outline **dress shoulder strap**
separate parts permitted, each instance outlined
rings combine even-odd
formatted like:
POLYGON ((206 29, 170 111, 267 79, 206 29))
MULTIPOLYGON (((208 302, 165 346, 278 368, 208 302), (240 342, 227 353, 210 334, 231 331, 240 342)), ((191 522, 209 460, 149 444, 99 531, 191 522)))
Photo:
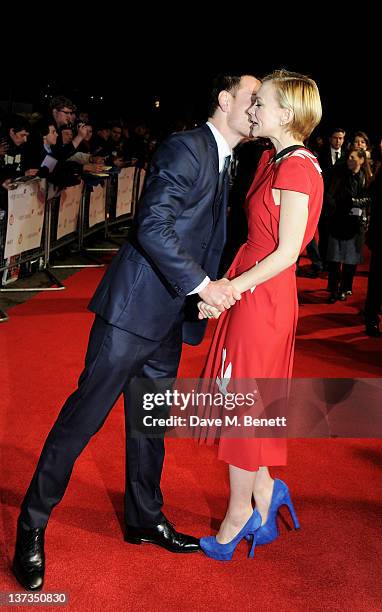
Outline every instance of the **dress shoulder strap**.
POLYGON ((304 159, 308 159, 319 173, 320 174, 322 174, 322 171, 317 159, 313 153, 304 148, 300 148, 296 150, 295 150, 289 154, 287 154, 285 158, 294 157, 299 157, 304 159))

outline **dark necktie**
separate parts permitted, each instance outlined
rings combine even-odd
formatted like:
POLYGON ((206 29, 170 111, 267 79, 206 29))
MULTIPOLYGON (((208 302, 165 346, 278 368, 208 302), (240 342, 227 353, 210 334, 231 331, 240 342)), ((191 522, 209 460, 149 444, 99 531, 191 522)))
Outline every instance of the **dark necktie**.
POLYGON ((337 162, 339 159, 340 155, 339 151, 335 151, 335 162, 333 163, 337 163, 337 162))
POLYGON ((229 155, 225 157, 222 171, 219 173, 218 192, 219 195, 221 191, 223 186, 224 180, 225 177, 229 168, 231 160, 231 156, 229 155))
POLYGON ((231 159, 231 155, 225 156, 224 164, 222 170, 219 174, 218 184, 214 202, 213 210, 214 218, 215 223, 217 219, 219 214, 219 207, 223 190, 224 182, 226 176, 228 171, 231 159))

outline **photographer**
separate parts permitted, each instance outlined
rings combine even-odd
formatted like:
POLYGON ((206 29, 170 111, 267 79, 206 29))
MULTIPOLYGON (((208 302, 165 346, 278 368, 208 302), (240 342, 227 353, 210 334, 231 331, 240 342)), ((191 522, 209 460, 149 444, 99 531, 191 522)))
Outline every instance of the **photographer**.
POLYGON ((57 143, 52 148, 52 153, 55 158, 60 161, 68 160, 76 151, 78 147, 86 136, 88 132, 86 124, 81 122, 75 126, 70 122, 75 115, 76 106, 68 99, 63 96, 57 96, 51 100, 51 113, 58 135, 57 143), (69 131, 74 129, 75 127, 75 133, 72 131, 72 138, 68 138, 69 131))
POLYGON ((329 236, 327 258, 329 266, 329 274, 328 283, 330 294, 329 303, 334 303, 337 299, 346 300, 348 295, 352 295, 352 285, 357 265, 362 262, 362 251, 364 243, 364 238, 369 216, 370 202, 368 195, 368 188, 371 178, 371 173, 367 156, 364 150, 352 148, 348 153, 346 164, 335 168, 328 188, 327 199, 329 206, 329 236))

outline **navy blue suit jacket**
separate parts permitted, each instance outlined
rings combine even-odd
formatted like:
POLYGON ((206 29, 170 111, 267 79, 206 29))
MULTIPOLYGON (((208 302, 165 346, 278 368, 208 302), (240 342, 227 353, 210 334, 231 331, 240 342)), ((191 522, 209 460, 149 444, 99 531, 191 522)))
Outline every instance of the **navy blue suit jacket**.
POLYGON ((184 315, 183 338, 186 343, 197 344, 203 338, 206 322, 197 320, 197 309, 187 321, 186 301, 187 294, 198 286, 207 275, 214 279, 217 273, 226 235, 227 180, 224 181, 223 190, 219 206, 214 206, 219 177, 217 144, 209 127, 205 125, 197 129, 173 134, 160 146, 153 159, 144 191, 139 203, 137 222, 131 238, 120 249, 98 287, 89 305, 90 310, 98 314, 111 324, 143 337, 154 340, 162 340, 179 317, 184 315))

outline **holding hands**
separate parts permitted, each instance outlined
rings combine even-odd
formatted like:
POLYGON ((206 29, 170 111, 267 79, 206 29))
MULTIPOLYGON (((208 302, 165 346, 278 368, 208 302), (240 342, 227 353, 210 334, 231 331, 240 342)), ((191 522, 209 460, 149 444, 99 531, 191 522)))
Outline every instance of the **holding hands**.
POLYGON ((216 281, 210 281, 208 284, 199 294, 202 299, 202 301, 198 303, 199 313, 199 319, 208 318, 218 318, 223 311, 227 310, 236 303, 236 301, 241 299, 241 294, 228 279, 224 278, 216 281))

